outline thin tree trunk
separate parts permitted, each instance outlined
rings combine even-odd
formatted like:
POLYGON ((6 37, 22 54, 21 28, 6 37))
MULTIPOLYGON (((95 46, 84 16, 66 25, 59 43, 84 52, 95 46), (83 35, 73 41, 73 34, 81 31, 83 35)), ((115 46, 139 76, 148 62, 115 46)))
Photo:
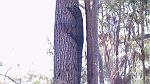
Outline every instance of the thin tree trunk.
MULTIPOLYGON (((98 57, 99 58, 101 59, 100 52, 99 54, 98 38, 98 8, 99 0, 92 0, 92 8, 90 5, 91 0, 85 0, 85 5, 86 21, 86 26, 87 32, 86 30, 87 36, 87 76, 88 76, 87 78, 88 84, 98 84, 98 78, 99 70, 98 72, 99 64, 98 65, 99 61, 98 57)), ((101 68, 100 73, 100 77, 104 77, 102 76, 101 76, 103 72, 103 71, 101 68)), ((100 62, 102 65, 102 60, 100 62)), ((102 66, 100 67, 102 68, 102 66)), ((103 80, 102 82, 104 82, 103 80)))
POLYGON ((140 14, 141 26, 141 56, 142 60, 143 72, 143 84, 145 84, 145 59, 144 46, 144 12, 145 6, 146 4, 144 3, 146 3, 145 0, 141 0, 140 2, 141 2, 140 14))
POLYGON ((119 14, 118 12, 119 16, 119 19, 118 24, 116 28, 116 41, 115 39, 116 45, 115 44, 116 53, 115 51, 116 57, 116 71, 117 71, 115 83, 113 84, 120 84, 121 82, 119 75, 119 65, 118 67, 119 61, 119 56, 118 58, 119 52, 119 34, 120 30, 121 16, 121 6, 122 0, 120 0, 119 3, 119 14))

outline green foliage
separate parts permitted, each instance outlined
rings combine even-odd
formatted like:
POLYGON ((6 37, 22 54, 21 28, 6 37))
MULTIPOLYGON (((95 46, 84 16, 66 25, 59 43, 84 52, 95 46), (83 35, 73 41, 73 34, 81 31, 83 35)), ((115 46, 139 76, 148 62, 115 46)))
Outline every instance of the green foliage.
POLYGON ((39 82, 38 80, 33 83, 34 84, 40 84, 40 80, 39 82))
POLYGON ((147 55, 150 55, 150 41, 149 41, 144 45, 146 45, 145 48, 145 53, 147 53, 147 55))

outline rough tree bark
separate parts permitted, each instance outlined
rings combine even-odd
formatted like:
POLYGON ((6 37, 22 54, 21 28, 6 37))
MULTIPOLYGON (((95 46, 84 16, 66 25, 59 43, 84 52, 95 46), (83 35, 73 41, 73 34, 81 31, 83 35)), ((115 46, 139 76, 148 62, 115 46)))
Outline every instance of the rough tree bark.
MULTIPOLYGON (((75 22, 76 17, 75 19, 72 12, 71 14, 71 8, 75 6, 74 5, 75 3, 78 7, 78 0, 56 0, 55 20, 54 35, 54 84, 80 84, 81 72, 82 60, 81 62, 82 56, 82 49, 83 43, 80 47, 79 44, 77 42, 76 37, 75 37, 72 35, 78 34, 78 30, 74 28, 76 28, 76 20, 75 22)), ((84 39, 81 36, 82 40, 84 39)), ((77 13, 76 10, 75 13, 77 13)), ((81 23, 80 25, 82 26, 81 23)), ((83 32, 82 29, 81 31, 83 32)), ((80 16, 82 16, 81 14, 80 16)), ((82 43, 84 42, 80 42, 82 43)))

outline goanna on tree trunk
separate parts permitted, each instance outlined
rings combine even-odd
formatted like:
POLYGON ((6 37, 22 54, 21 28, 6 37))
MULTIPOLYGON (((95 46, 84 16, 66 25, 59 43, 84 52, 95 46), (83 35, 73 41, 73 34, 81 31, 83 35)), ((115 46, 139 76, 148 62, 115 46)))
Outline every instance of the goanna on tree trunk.
POLYGON ((56 0, 55 20, 54 35, 54 84, 80 84, 81 74, 82 57, 83 39, 83 24, 82 15, 80 9, 79 10, 78 0, 56 0))

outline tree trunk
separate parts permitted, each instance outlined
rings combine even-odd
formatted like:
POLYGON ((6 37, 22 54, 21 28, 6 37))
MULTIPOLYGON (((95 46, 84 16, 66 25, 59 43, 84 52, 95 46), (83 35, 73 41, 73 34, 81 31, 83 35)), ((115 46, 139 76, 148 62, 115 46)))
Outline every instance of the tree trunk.
MULTIPOLYGON (((98 78, 99 72, 98 70, 99 66, 98 62, 99 64, 99 59, 98 59, 100 56, 98 44, 98 8, 99 0, 85 0, 85 5, 86 21, 86 26, 87 32, 86 30, 87 36, 87 76, 88 84, 98 84, 98 78), (91 7, 90 5, 91 1, 93 2, 91 7)), ((103 72, 103 70, 99 70, 102 71, 99 73, 103 72)))
POLYGON ((146 1, 144 0, 140 0, 140 6, 141 4, 140 11, 140 16, 141 24, 140 22, 141 26, 141 56, 142 60, 143 72, 143 84, 145 84, 145 58, 144 45, 144 22, 145 18, 144 11, 146 7, 146 1))
POLYGON ((119 14, 119 19, 118 24, 116 28, 116 35, 115 39, 116 37, 115 43, 116 43, 115 47, 116 51, 115 50, 116 58, 116 73, 117 71, 116 75, 116 79, 114 79, 114 84, 121 84, 122 82, 122 80, 119 75, 119 55, 118 57, 119 53, 119 35, 120 31, 121 17, 121 13, 122 1, 120 0, 119 3, 119 11, 118 16, 119 14))
MULTIPOLYGON (((69 9, 70 8, 74 6, 74 4, 77 4, 78 6, 78 0, 56 0, 55 20, 54 35, 54 84, 80 84, 81 73, 82 59, 82 49, 83 43, 80 47, 78 44, 75 38, 77 37, 73 37, 74 34, 78 34, 78 32, 76 28, 76 23, 75 19, 73 15, 69 9)), ((83 23, 79 24, 82 25, 83 23)), ((83 40, 83 39, 84 38, 80 39, 83 40)), ((82 33, 83 35, 83 30, 82 33)))

